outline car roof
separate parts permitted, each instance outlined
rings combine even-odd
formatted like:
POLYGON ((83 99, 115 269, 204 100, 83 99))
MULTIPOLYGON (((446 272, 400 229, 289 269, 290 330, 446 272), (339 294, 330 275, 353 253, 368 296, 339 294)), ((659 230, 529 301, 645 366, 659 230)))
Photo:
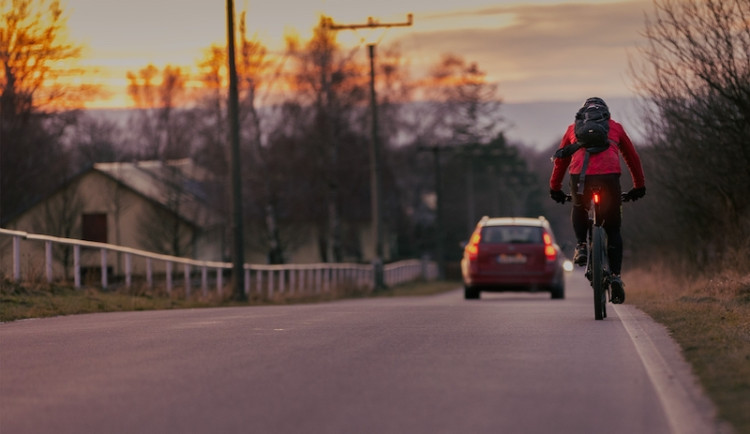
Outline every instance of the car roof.
POLYGON ((479 222, 483 226, 528 226, 547 227, 547 220, 543 217, 536 218, 520 217, 485 217, 479 222))

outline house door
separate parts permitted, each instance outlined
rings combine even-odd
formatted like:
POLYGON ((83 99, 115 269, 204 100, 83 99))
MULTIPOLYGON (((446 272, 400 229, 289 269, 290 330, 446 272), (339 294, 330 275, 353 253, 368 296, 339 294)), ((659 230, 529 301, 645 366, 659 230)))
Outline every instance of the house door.
POLYGON ((90 214, 83 214, 82 219, 82 240, 107 243, 107 217, 106 213, 94 213, 90 214))

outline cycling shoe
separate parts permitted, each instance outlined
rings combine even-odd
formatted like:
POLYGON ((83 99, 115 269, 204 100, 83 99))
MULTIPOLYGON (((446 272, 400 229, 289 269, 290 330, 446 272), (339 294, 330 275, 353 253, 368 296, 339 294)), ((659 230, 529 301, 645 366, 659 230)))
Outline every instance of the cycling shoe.
POLYGON ((574 263, 580 266, 586 265, 587 261, 587 245, 584 243, 580 243, 575 247, 574 258, 574 263))
POLYGON ((625 297, 624 284, 619 276, 614 275, 616 276, 612 276, 610 280, 611 296, 610 302, 614 304, 621 304, 625 301, 625 297))

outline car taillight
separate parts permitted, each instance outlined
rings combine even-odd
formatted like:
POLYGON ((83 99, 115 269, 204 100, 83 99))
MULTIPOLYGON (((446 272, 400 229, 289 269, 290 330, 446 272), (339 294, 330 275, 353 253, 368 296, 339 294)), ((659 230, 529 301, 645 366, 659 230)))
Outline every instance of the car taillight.
POLYGON ((468 256, 468 259, 472 261, 477 259, 479 249, 478 245, 481 239, 481 236, 479 232, 475 232, 472 236, 469 242, 466 246, 465 250, 468 256))
POLYGON ((552 244, 552 240, 550 234, 546 232, 543 235, 544 246, 545 244, 544 250, 547 261, 555 261, 557 254, 556 250, 552 244))

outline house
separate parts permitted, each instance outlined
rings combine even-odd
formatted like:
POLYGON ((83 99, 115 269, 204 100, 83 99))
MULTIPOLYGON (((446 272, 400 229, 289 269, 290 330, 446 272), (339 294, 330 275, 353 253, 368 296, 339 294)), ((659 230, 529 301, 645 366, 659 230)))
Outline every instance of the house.
MULTIPOLYGON (((15 217, 5 225, 6 229, 107 243, 169 255, 204 260, 222 261, 224 256, 226 219, 214 211, 209 202, 213 181, 211 175, 188 159, 168 161, 147 161, 120 163, 97 163, 68 180, 54 192, 15 217)), ((56 275, 66 272, 72 260, 70 249, 58 245, 54 252, 56 275)), ((99 263, 97 252, 89 251, 82 254, 83 266, 97 267, 99 263)), ((0 253, 4 271, 8 269, 8 239, 0 239, 0 253)), ((116 275, 122 271, 122 257, 108 257, 109 266, 116 275)), ((24 253, 28 258, 43 257, 30 250, 24 253)), ((43 246, 25 246, 25 249, 43 249, 43 246)), ((132 265, 136 270, 144 265, 136 262, 132 265)))

